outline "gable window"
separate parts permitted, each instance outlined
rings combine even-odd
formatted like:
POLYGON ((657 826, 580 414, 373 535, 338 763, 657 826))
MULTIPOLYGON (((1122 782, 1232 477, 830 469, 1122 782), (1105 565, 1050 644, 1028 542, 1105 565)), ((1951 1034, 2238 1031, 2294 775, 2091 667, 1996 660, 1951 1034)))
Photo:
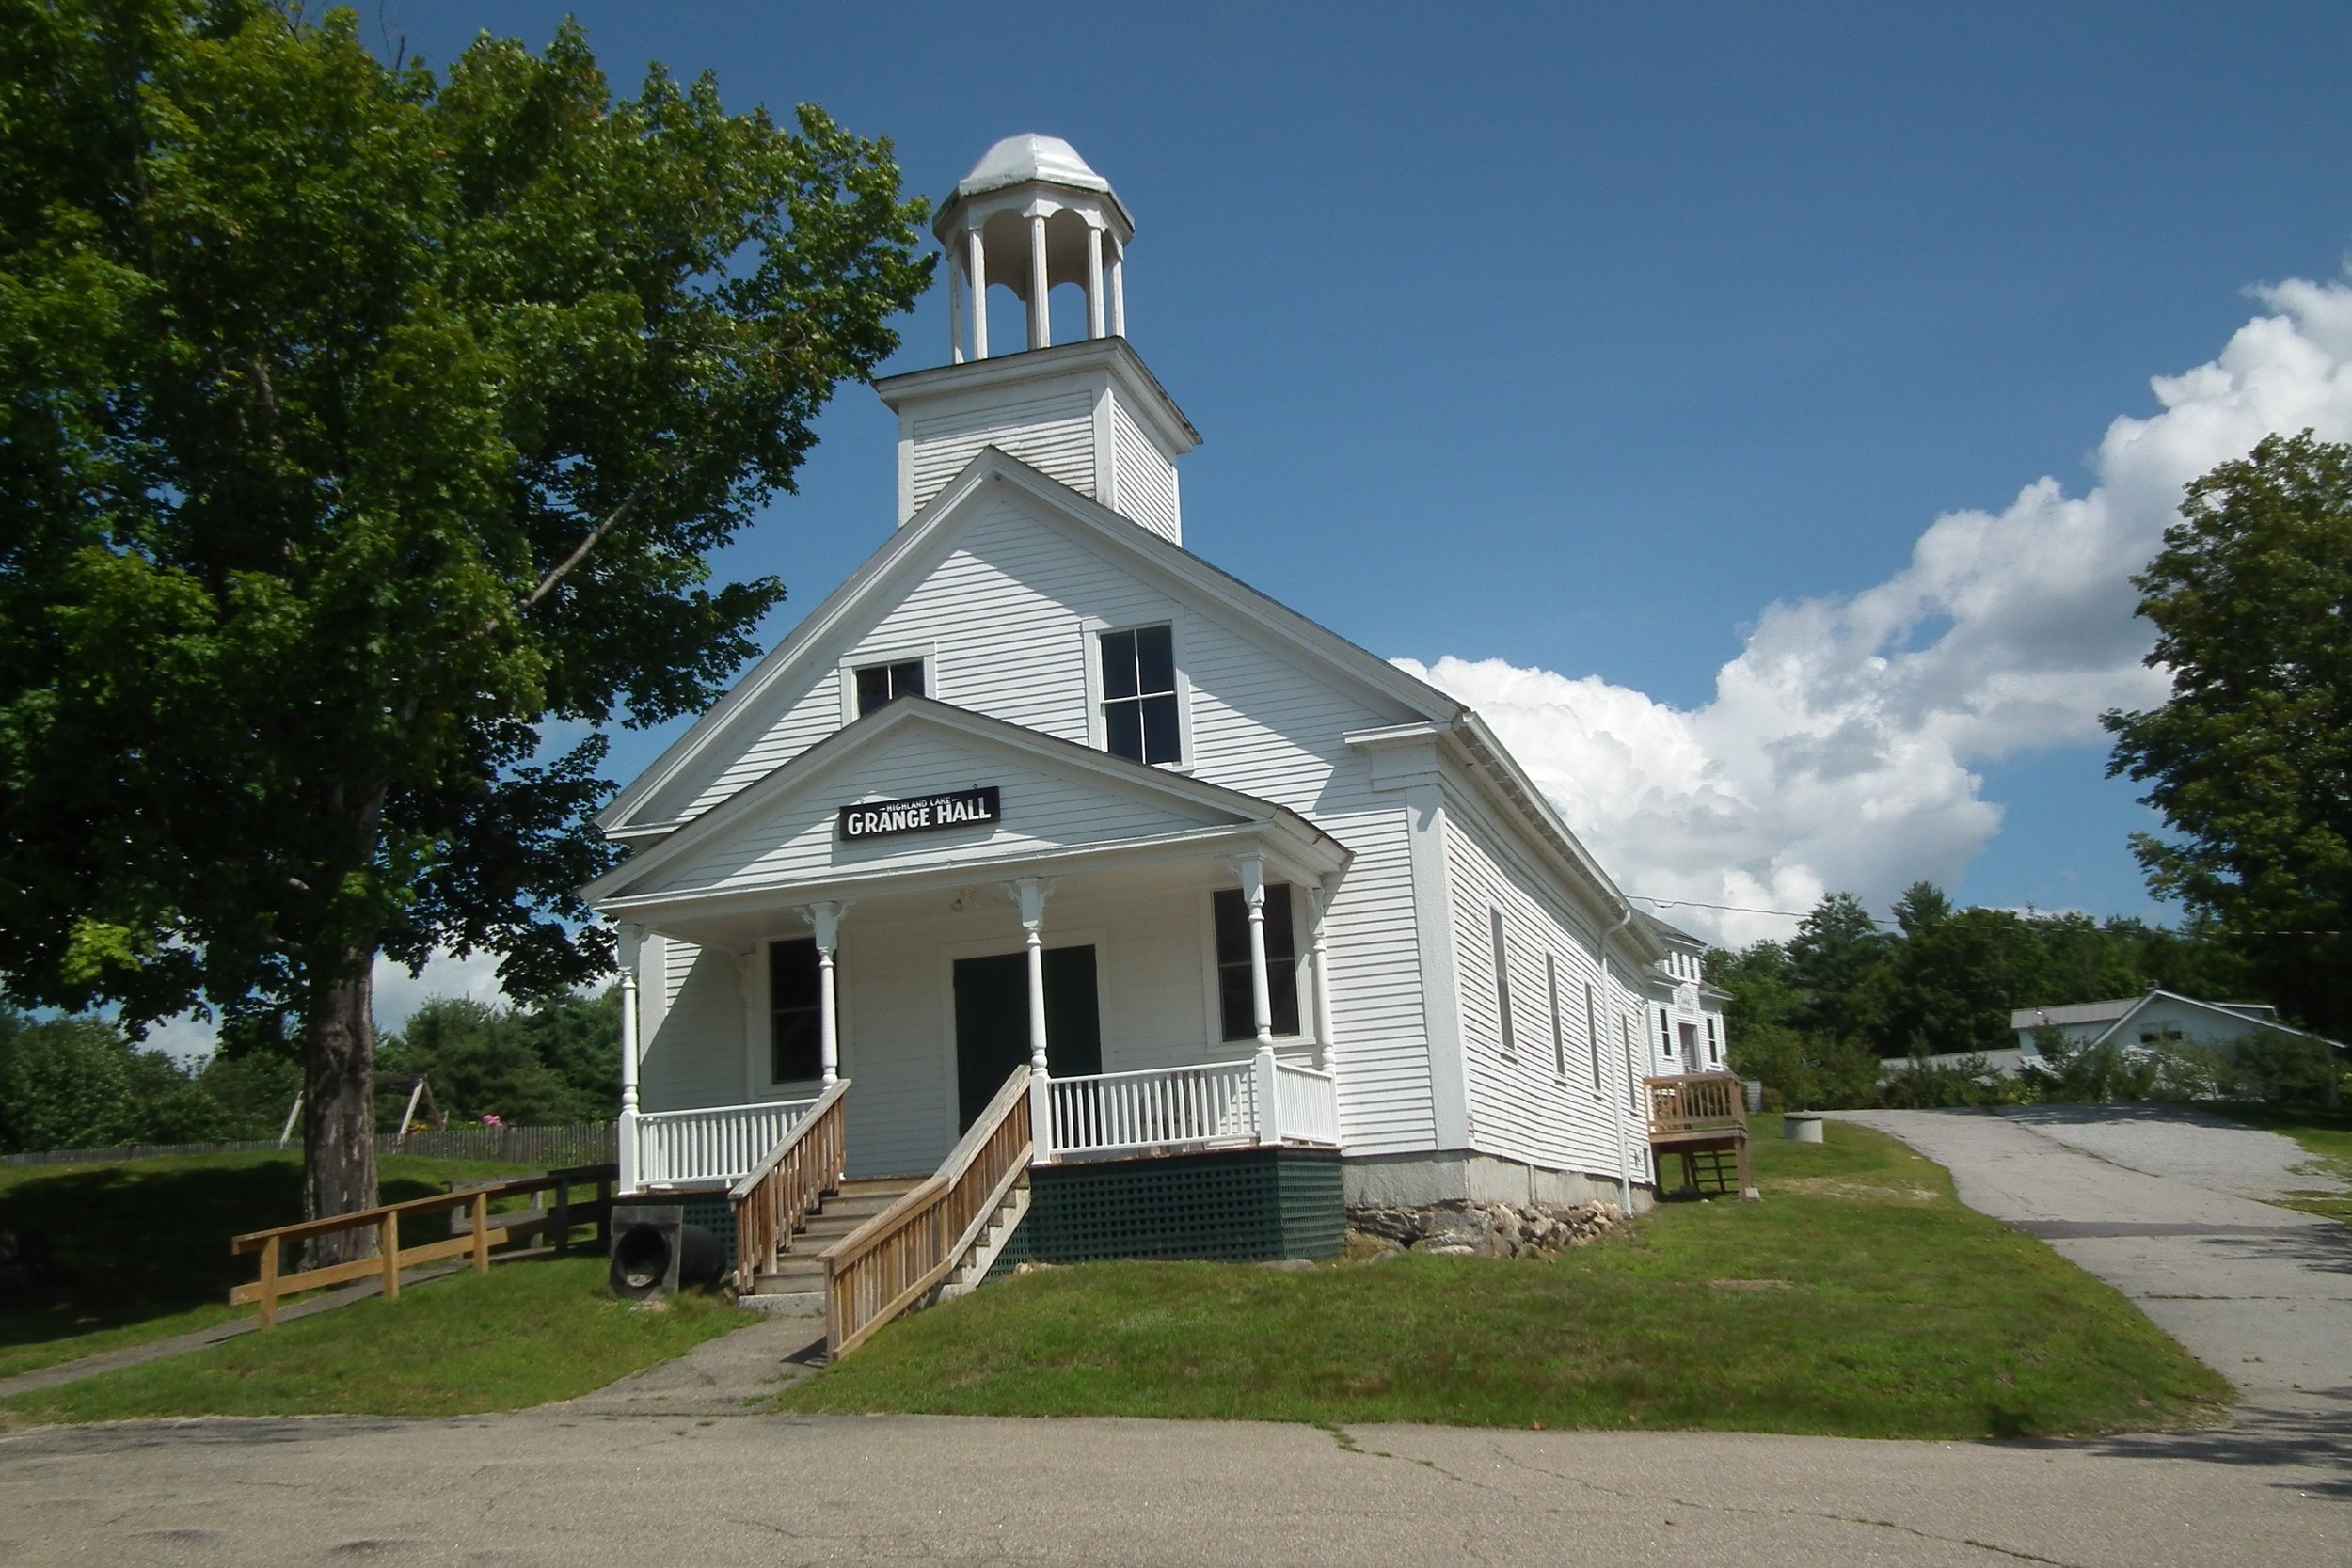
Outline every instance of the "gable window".
POLYGON ((1558 972, 1556 955, 1547 953, 1546 958, 1548 1003, 1556 1077, 1565 1082, 1566 1078, 1565 1047, 1559 995, 1558 972))
POLYGON ((1509 985, 1508 960, 1502 914, 1499 908, 1490 907, 1490 926, 1492 952, 1496 981, 1496 1001, 1499 1022, 1501 1051, 1505 1057, 1516 1057, 1516 1042, 1509 985))
POLYGON ((1181 727, 1171 626, 1163 625, 1102 633, 1099 640, 1104 747, 1111 753, 1147 764, 1182 763, 1181 727))
MULTIPOLYGON (((1248 909, 1240 889, 1216 891, 1213 901, 1222 1037, 1225 1041, 1253 1039, 1256 1035, 1248 909)), ((1290 886, 1269 882, 1264 888, 1263 934, 1272 1032, 1295 1037, 1300 1033, 1296 953, 1290 886)))
POLYGON ((820 991, 817 942, 812 939, 771 942, 769 952, 771 1018, 771 1082, 778 1084, 814 1082, 820 1078, 820 991))
POLYGON ((867 716, 898 698, 926 694, 924 660, 916 658, 859 668, 854 673, 856 708, 859 719, 867 716))

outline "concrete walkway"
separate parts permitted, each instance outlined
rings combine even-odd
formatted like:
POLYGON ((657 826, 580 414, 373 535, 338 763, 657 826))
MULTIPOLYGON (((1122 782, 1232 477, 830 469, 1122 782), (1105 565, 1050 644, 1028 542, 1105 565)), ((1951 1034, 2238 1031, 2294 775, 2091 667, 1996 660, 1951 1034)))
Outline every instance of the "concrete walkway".
POLYGON ((2072 1107, 1984 1111, 1853 1112, 1840 1117, 1890 1133, 1951 1170, 1961 1201, 2047 1242, 2055 1250, 2121 1291, 2192 1354, 2237 1384, 2246 1403, 2229 1430, 2155 1441, 2216 1452, 2265 1449, 2352 1476, 2352 1227, 2244 1196, 2319 1185, 2322 1179, 2294 1169, 2309 1157, 2287 1138, 2203 1117, 2136 1108, 2072 1107))

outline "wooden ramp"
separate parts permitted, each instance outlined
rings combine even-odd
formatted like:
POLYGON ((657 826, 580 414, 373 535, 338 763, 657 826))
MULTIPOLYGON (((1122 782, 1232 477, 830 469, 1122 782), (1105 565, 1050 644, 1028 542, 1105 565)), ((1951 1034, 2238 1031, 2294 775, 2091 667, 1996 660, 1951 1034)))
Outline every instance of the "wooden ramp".
POLYGON ((1751 1174, 1743 1085, 1728 1072, 1646 1078, 1644 1083, 1649 1099, 1649 1140, 1661 1175, 1668 1153, 1680 1158, 1685 1180, 1683 1190, 1696 1194, 1736 1195, 1746 1201, 1761 1197, 1751 1174))

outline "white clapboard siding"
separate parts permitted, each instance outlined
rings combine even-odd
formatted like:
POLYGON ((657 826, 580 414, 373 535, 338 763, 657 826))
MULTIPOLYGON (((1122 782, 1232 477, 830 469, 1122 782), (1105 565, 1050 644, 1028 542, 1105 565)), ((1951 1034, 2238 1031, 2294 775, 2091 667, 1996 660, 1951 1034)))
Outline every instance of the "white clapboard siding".
POLYGON ((1452 893, 1473 1148, 1543 1166, 1597 1175, 1613 1173, 1618 1156, 1619 1121, 1626 1117, 1620 1017, 1629 1003, 1636 1006, 1637 1032, 1648 1013, 1629 996, 1621 980, 1595 965, 1592 927, 1565 913, 1560 890, 1511 862, 1517 858, 1489 840, 1492 828, 1469 810, 1453 809, 1446 816, 1447 868, 1452 893), (1502 913, 1515 1052, 1504 1052, 1493 953, 1493 911, 1502 913), (1557 965, 1567 1072, 1555 1070, 1546 956, 1557 965), (1585 1027, 1583 987, 1596 985, 1603 1080, 1596 1095, 1585 1027))
POLYGON ((665 943, 672 1002, 643 1044, 640 1094, 643 1110, 662 1111, 737 1103, 744 1099, 746 1034, 740 974, 735 955, 672 939, 665 943))
POLYGON ((1176 467, 1145 429, 1120 403, 1112 404, 1115 510, 1172 541, 1182 541, 1176 467))
POLYGON ((1023 761, 1005 749, 912 729, 816 778, 766 811, 750 814, 718 843, 649 882, 647 893, 743 889, 789 881, 833 871, 868 871, 898 865, 942 865, 1060 847, 1110 845, 1187 832, 1233 821, 1230 816, 1182 811, 1160 801, 1109 788, 1099 779, 1023 761), (859 801, 910 799, 969 787, 977 780, 1000 788, 1003 818, 993 825, 846 842, 837 833, 837 809, 859 801))
MULTIPOLYGON (((796 690, 774 692, 745 750, 670 786, 647 813, 653 818, 708 808, 831 734, 842 721, 839 671, 865 658, 921 647, 932 655, 934 697, 1078 743, 1088 741, 1088 628, 1173 622, 1188 690, 1194 776, 1300 811, 1355 853, 1328 917, 1341 1120, 1349 1149, 1375 1154, 1431 1148, 1435 1124, 1405 803, 1401 794, 1375 792, 1346 734, 1407 720, 1408 712, 1173 594, 1008 495, 979 502, 926 575, 814 658, 796 690)), ((809 802, 801 820, 747 825, 729 847, 681 872, 675 884, 784 874, 832 847, 832 810, 866 792, 889 798, 1008 779, 993 759, 889 778, 863 774, 850 793, 828 784, 823 810, 809 802)), ((866 1158, 910 1158, 939 1137, 954 1099, 936 1053, 923 1070, 931 1108, 910 1114, 875 1156, 874 1073, 856 1072, 866 1158)), ((1190 1032, 1124 1036, 1147 1049, 1137 1068, 1216 1058, 1200 980, 1167 979, 1190 1032)), ((1043 778, 1006 787, 1007 832, 1036 832, 1020 816, 1052 793, 1043 778)), ((1146 827, 1142 818, 1093 826, 1091 842, 1146 827)), ((933 835, 905 853, 951 854, 933 835)), ((876 1020, 860 1016, 858 1031, 878 1039, 876 1020)), ((942 1037, 935 1029, 922 1037, 935 1054, 942 1037)))
POLYGON ((986 447, 993 446, 1073 487, 1090 493, 1094 487, 1093 392, 1079 389, 1025 402, 915 420, 912 431, 914 473, 913 506, 918 511, 986 447))

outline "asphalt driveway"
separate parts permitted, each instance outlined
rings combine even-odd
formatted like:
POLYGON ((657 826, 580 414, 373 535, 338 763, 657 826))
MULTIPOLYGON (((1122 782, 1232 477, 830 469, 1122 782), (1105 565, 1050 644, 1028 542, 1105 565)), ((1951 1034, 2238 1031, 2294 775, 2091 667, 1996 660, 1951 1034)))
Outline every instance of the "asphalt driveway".
POLYGON ((2125 1294, 2190 1352, 2238 1385, 2245 1402, 2233 1434, 2209 1434, 2206 1442, 2275 1442, 2344 1470, 2352 1465, 2352 1227, 2261 1201, 2266 1196, 2332 1183, 2296 1168, 2309 1158, 2290 1139, 2191 1112, 2137 1107, 2031 1107, 1999 1111, 1854 1112, 1841 1117, 1891 1133, 1951 1170, 1961 1201, 2031 1234, 2125 1294))

